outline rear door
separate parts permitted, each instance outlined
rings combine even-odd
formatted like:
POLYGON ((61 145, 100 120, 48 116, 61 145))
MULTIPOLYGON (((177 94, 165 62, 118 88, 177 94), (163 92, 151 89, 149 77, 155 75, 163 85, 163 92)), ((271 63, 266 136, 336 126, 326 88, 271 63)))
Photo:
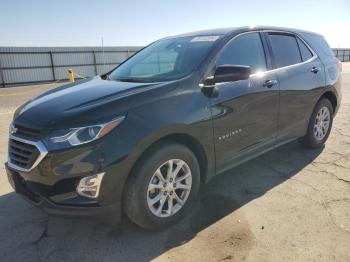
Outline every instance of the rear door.
POLYGON ((217 92, 217 97, 211 98, 217 166, 219 172, 233 164, 233 159, 241 156, 250 149, 261 147, 274 143, 277 131, 278 91, 278 84, 274 72, 267 72, 270 68, 265 51, 262 35, 258 32, 250 32, 239 35, 231 40, 223 49, 216 61, 216 66, 228 64, 250 66, 252 70, 252 74, 249 79, 239 81, 222 83, 216 84, 217 92))
POLYGON ((291 139, 302 136, 306 133, 309 119, 314 106, 322 91, 325 81, 325 77, 323 64, 317 56, 305 42, 299 37, 291 33, 281 32, 266 32, 265 35, 269 44, 272 57, 273 66, 279 82, 280 92, 280 108, 278 118, 278 139, 281 140, 291 139))

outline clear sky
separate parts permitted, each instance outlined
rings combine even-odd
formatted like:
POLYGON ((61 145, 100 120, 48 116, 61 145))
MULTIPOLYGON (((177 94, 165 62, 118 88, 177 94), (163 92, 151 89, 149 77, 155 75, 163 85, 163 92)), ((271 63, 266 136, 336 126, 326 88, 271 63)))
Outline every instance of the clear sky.
POLYGON ((0 46, 99 46, 103 35, 105 46, 130 45, 144 45, 161 37, 203 29, 251 25, 268 25, 292 27, 316 31, 324 35, 332 47, 350 47, 350 0, 296 0, 292 1, 286 0, 242 0, 238 1, 220 0, 128 0, 121 1, 113 0, 17 0, 0 0, 0 46))

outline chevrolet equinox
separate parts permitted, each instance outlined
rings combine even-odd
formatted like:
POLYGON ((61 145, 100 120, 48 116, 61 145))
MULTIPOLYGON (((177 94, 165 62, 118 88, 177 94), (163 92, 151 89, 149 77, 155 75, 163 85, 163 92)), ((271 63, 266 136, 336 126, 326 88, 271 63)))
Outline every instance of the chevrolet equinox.
POLYGON ((185 216, 190 210, 201 184, 207 182, 216 175, 252 158, 293 140, 299 139, 308 148, 320 148, 327 139, 331 130, 333 118, 339 107, 341 99, 340 88, 341 66, 322 35, 301 30, 272 27, 241 27, 196 32, 162 39, 147 46, 106 74, 57 87, 38 96, 18 108, 10 125, 7 170, 8 179, 14 190, 35 205, 54 215, 82 217, 112 217, 118 223, 123 212, 135 223, 147 229, 160 229, 170 226, 185 216))

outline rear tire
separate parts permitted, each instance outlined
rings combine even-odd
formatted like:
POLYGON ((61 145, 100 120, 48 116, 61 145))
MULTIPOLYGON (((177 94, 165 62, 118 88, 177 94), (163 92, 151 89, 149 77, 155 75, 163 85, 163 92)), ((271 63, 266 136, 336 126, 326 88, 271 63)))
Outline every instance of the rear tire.
POLYGON ((317 149, 324 145, 330 133, 332 127, 333 119, 333 107, 331 102, 328 99, 324 98, 317 103, 311 116, 309 122, 307 133, 305 137, 303 137, 302 142, 303 145, 309 148, 317 149))
POLYGON ((198 192, 200 184, 200 168, 197 159, 192 151, 184 145, 170 142, 162 142, 146 152, 134 169, 130 177, 127 182, 124 195, 124 206, 125 212, 130 219, 137 224, 142 227, 149 230, 158 230, 166 228, 174 224, 186 216, 189 211, 198 192))

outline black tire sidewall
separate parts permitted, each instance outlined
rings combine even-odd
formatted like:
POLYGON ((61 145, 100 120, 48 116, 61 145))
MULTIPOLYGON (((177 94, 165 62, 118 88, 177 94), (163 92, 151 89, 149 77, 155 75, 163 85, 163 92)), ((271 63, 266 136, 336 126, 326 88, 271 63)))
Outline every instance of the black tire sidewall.
POLYGON ((127 186, 126 191, 128 189, 126 201, 126 212, 131 220, 132 220, 137 224, 147 229, 156 230, 167 227, 175 223, 184 217, 192 205, 195 198, 198 192, 200 184, 200 168, 197 159, 191 150, 180 144, 170 143, 166 143, 149 153, 140 163, 133 174, 132 173, 133 178, 127 186), (161 165, 170 159, 180 159, 186 162, 190 169, 192 174, 192 186, 190 194, 185 204, 177 213, 170 217, 161 218, 154 215, 149 208, 147 202, 147 191, 150 180, 155 172, 161 165))
POLYGON ((327 140, 332 128, 333 120, 333 107, 331 103, 328 99, 321 99, 316 105, 313 112, 309 123, 307 136, 305 137, 307 141, 306 141, 308 146, 314 148, 318 148, 322 146, 326 141, 327 140), (328 130, 326 135, 322 140, 318 140, 315 138, 314 131, 314 125, 316 118, 317 114, 322 107, 326 107, 329 109, 330 115, 330 122, 328 130))

